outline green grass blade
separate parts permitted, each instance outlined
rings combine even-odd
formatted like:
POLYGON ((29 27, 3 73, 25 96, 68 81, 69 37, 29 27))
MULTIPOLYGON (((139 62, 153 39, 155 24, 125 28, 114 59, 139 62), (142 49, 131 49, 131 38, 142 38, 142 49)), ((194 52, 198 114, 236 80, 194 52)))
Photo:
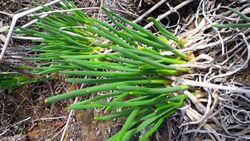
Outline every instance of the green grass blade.
POLYGON ((229 10, 235 13, 240 16, 241 19, 249 23, 250 21, 250 17, 247 16, 238 10, 228 7, 229 10))
POLYGON ((141 80, 146 78, 140 77, 137 78, 118 78, 102 79, 93 79, 77 78, 67 78, 66 81, 68 82, 75 83, 79 83, 94 84, 103 84, 117 82, 125 81, 136 80, 141 80))
POLYGON ((122 111, 111 114, 104 116, 99 116, 94 119, 98 120, 108 120, 113 119, 124 116, 128 116, 133 110, 134 109, 129 109, 125 110, 122 110, 122 111))
POLYGON ((179 85, 179 86, 164 88, 150 88, 135 86, 118 86, 117 89, 123 91, 135 91, 142 92, 150 94, 157 94, 172 93, 177 91, 184 90, 188 88, 188 86, 184 85, 179 85))
POLYGON ((88 103, 97 101, 110 97, 116 96, 121 94, 124 92, 117 91, 112 93, 111 93, 97 96, 93 98, 82 101, 75 104, 71 104, 68 108, 69 109, 79 109, 80 106, 85 104, 89 104, 88 103))
POLYGON ((131 124, 133 120, 134 120, 141 109, 139 108, 137 108, 133 110, 127 119, 125 123, 124 123, 122 128, 118 134, 117 140, 120 141, 121 141, 126 132, 130 127, 131 129, 131 124))
POLYGON ((249 28, 250 27, 250 23, 246 23, 244 24, 214 24, 211 26, 218 28, 249 28))
POLYGON ((72 71, 64 72, 65 75, 70 76, 99 76, 108 77, 115 78, 119 78, 126 77, 124 78, 131 77, 136 77, 141 76, 145 74, 145 72, 141 71, 143 72, 111 72, 95 71, 89 71, 83 70, 85 71, 72 71))
POLYGON ((102 91, 115 90, 116 90, 116 87, 122 85, 132 85, 143 84, 147 84, 153 82, 150 80, 135 80, 137 81, 132 81, 118 82, 112 83, 101 85, 90 87, 78 90, 73 91, 58 95, 47 98, 45 101, 47 103, 57 102, 58 101, 67 99, 76 97, 77 96, 81 96, 98 92, 102 91))
POLYGON ((152 128, 144 135, 138 140, 141 141, 146 141, 150 136, 151 135, 158 129, 163 122, 165 118, 166 117, 161 117, 163 118, 160 118, 152 128))
POLYGON ((131 52, 127 52, 127 51, 115 46, 112 46, 111 48, 125 55, 126 55, 132 59, 134 59, 138 61, 140 61, 147 64, 151 66, 153 66, 157 68, 167 69, 176 70, 176 67, 164 65, 160 63, 146 59, 135 54, 131 52))

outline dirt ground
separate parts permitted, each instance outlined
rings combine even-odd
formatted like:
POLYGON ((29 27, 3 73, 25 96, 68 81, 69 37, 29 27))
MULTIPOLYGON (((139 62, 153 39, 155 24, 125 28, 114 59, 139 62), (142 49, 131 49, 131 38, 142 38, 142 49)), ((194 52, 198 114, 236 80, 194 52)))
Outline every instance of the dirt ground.
MULTIPOLYGON (((33 141, 56 140, 60 140, 66 124, 68 129, 63 140, 68 141, 72 140, 77 141, 102 141, 115 133, 122 127, 121 121, 98 121, 94 120, 94 116, 106 114, 102 110, 98 109, 81 110, 72 112, 64 109, 70 104, 75 102, 74 100, 68 101, 63 101, 58 103, 47 105, 44 103, 44 99, 49 96, 58 94, 67 91, 75 90, 79 87, 74 84, 67 84, 59 75, 57 80, 47 81, 25 86, 16 90, 0 90, 0 141, 23 141, 28 140, 33 141), (68 120, 69 114, 71 117, 69 121, 68 120)), ((104 0, 104 3, 115 9, 121 9, 121 15, 132 20, 145 12, 158 2, 158 0, 119 0, 114 2, 109 0, 104 0)), ((157 141, 178 140, 178 137, 173 137, 173 133, 178 136, 185 128, 178 128, 181 123, 181 111, 179 113, 167 119, 159 129, 158 132, 153 135, 150 140, 157 141)), ((5 13, 0 13, 0 22, 3 26, 7 26, 11 24, 11 16, 30 7, 36 5, 28 0, 0 0, 0 11, 5 13)), ((195 14, 200 1, 194 0, 195 1, 177 12, 182 16, 179 22, 176 13, 172 14, 166 19, 162 20, 162 24, 170 26, 169 30, 174 31, 179 28, 176 23, 180 24, 188 23, 189 16, 195 14)), ((173 1, 175 0, 170 0, 168 3, 163 5, 148 16, 154 16, 154 17, 169 10, 168 4, 169 4, 173 7, 183 2, 183 0, 173 1)), ((74 0, 79 7, 93 7, 100 6, 100 1, 96 0, 74 0)), ((250 86, 250 70, 249 67, 237 77, 238 82, 250 86)), ((17 48, 21 46, 28 46, 30 42, 18 41, 13 41, 10 46, 13 48, 17 48)), ((24 18, 17 23, 18 27, 31 19, 27 18, 24 18)), ((209 134, 205 135, 205 137, 199 134, 195 140, 204 140, 209 134)), ((224 0, 218 1, 223 5, 227 5, 231 2, 224 0)), ((37 0, 36 3, 45 3, 50 0, 37 0)), ((87 13, 95 17, 99 17, 94 12, 87 13)), ((146 25, 146 20, 142 20, 139 24, 146 25)), ((181 140, 192 140, 187 136, 181 140)), ((250 127, 248 122, 242 127, 250 127)), ((215 128, 218 126, 212 124, 211 126, 215 128)), ((246 131, 246 135, 249 135, 249 131, 246 131)), ((139 140, 136 136, 133 140, 139 140)), ((154 32, 154 27, 150 29, 154 32)), ((202 98, 206 97, 205 93, 202 98)), ((26 62, 18 62, 22 64, 26 62)), ((3 42, 0 43, 2 46, 3 42)), ((192 129, 187 127, 187 129, 192 129)))

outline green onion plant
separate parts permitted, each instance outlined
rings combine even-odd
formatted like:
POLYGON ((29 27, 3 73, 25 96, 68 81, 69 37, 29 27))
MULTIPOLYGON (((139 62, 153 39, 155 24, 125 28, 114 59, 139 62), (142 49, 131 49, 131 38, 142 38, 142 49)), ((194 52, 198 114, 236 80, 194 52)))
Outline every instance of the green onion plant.
POLYGON ((250 26, 250 17, 249 17, 238 10, 234 9, 229 7, 228 9, 239 16, 245 23, 239 23, 235 24, 235 23, 230 24, 232 23, 228 24, 214 24, 213 26, 217 28, 249 28, 250 26))
POLYGON ((34 83, 35 81, 30 79, 30 78, 20 73, 8 73, 6 74, 0 74, 0 89, 9 89, 18 88, 26 84, 34 83))
MULTIPOLYGON (((66 81, 71 83, 88 84, 87 87, 50 97, 45 100, 46 103, 50 103, 86 95, 95 94, 95 97, 83 100, 77 103, 71 105, 66 109, 73 109, 100 108, 105 107, 108 114, 100 117, 96 117, 96 120, 109 120, 119 118, 124 119, 124 125, 120 131, 107 140, 110 141, 126 141, 148 126, 153 127, 138 140, 142 141, 147 140, 157 129, 163 122, 168 117, 181 107, 187 96, 181 93, 183 90, 188 89, 188 86, 175 83, 163 76, 178 76, 188 72, 189 68, 175 66, 172 64, 185 64, 188 60, 187 55, 168 44, 169 39, 177 43, 175 44, 183 47, 184 43, 181 40, 161 26, 154 18, 150 18, 160 32, 157 35, 128 20, 103 7, 102 9, 108 18, 109 22, 100 21, 89 17, 84 13, 80 11, 72 11, 71 14, 64 14, 59 12, 55 12, 44 18, 33 17, 40 20, 28 29, 24 28, 17 29, 16 33, 28 35, 43 38, 38 41, 40 45, 34 45, 33 50, 38 52, 30 59, 41 62, 36 68, 33 68, 34 73, 43 74, 62 73, 66 76, 66 81), (167 56, 161 55, 161 51, 169 51, 175 55, 167 56), (105 101, 108 98, 113 98, 110 102, 105 101), (103 93, 101 96, 95 93, 103 93)), ((65 10, 77 7, 71 2, 65 0, 59 6, 65 10)), ((51 11, 51 8, 45 6, 45 11, 51 11)))

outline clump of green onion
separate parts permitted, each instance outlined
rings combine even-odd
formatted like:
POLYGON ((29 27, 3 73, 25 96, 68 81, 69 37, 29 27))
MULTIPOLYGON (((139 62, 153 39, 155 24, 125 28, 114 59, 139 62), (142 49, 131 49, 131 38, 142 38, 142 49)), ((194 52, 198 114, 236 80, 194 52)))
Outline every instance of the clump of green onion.
MULTIPOLYGON (((178 76, 189 71, 189 68, 175 66, 172 64, 185 64, 188 60, 188 56, 162 40, 159 36, 164 36, 168 40, 172 40, 182 47, 184 43, 178 38, 161 26, 155 19, 151 19, 162 35, 156 35, 140 26, 120 16, 105 8, 102 9, 113 24, 109 24, 89 17, 85 14, 79 11, 72 11, 71 15, 59 13, 53 13, 47 17, 41 19, 30 29, 20 29, 16 31, 21 34, 29 35, 44 38, 38 42, 42 44, 34 46, 33 50, 39 52, 30 59, 43 61, 38 67, 34 69, 34 73, 44 74, 59 73, 63 73, 67 79, 65 80, 70 83, 89 84, 88 87, 47 98, 45 102, 49 103, 92 94, 99 92, 106 93, 103 95, 99 95, 92 98, 86 99, 71 105, 67 109, 105 108, 112 114, 95 118, 98 120, 108 120, 122 117, 126 119, 122 128, 119 132, 107 140, 123 141, 127 140, 148 126, 152 127, 147 133, 143 135, 140 141, 146 140, 150 135, 154 133, 167 117, 171 115, 180 107, 187 96, 181 92, 189 87, 185 85, 172 85, 173 81, 165 78, 164 76, 178 76), (169 56, 165 56, 161 55, 161 51, 169 51, 175 55, 169 56), (111 102, 106 101, 107 98, 113 98, 111 102), (117 112, 119 108, 120 112, 117 112)), ((70 9, 75 8, 74 4, 65 0, 61 6, 64 9, 70 9)), ((49 7, 44 10, 51 10, 49 7)))

